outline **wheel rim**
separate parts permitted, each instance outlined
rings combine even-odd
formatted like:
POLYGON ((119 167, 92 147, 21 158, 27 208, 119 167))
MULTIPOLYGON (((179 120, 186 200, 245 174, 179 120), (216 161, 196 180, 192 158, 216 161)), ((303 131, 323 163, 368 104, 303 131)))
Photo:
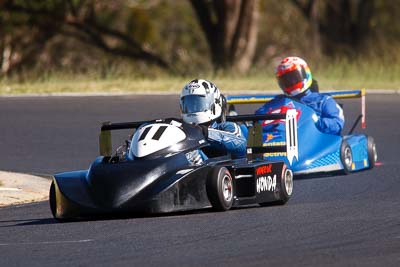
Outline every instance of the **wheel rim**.
POLYGON ((287 169, 285 171, 284 178, 284 182, 287 194, 288 194, 290 197, 293 191, 293 174, 291 170, 287 169))
POLYGON ((230 176, 225 174, 222 180, 222 185, 224 200, 227 202, 231 201, 232 197, 232 180, 230 176))
POLYGON ((349 170, 351 168, 352 162, 352 156, 350 147, 346 147, 344 153, 344 159, 345 163, 349 170))

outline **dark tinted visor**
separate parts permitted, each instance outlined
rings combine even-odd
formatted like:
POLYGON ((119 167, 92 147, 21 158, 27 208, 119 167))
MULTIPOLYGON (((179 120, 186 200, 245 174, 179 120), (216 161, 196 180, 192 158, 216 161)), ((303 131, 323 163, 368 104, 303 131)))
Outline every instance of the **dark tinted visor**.
POLYGON ((194 113, 201 112, 205 111, 209 109, 209 105, 207 104, 206 97, 201 95, 190 95, 182 97, 181 101, 182 105, 182 113, 194 113))
POLYGON ((297 84, 301 82, 303 82, 304 78, 301 72, 297 70, 293 70, 293 71, 286 73, 278 77, 278 82, 280 87, 284 89, 286 88, 290 88, 297 84))

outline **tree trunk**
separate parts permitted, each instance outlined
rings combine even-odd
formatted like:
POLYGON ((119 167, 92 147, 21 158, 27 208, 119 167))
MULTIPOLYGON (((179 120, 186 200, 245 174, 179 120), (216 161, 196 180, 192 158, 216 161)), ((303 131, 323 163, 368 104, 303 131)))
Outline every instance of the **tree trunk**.
POLYGON ((322 55, 322 51, 321 46, 322 46, 321 39, 319 22, 320 18, 319 7, 318 2, 319 4, 320 0, 316 0, 311 3, 310 12, 310 20, 312 32, 312 45, 314 52, 315 58, 320 59, 322 55))
POLYGON ((370 32, 370 21, 372 17, 374 9, 375 1, 369 0, 360 0, 356 1, 342 0, 329 1, 311 0, 306 1, 292 0, 293 3, 302 11, 304 15, 310 22, 313 28, 319 31, 322 46, 325 53, 329 55, 342 54, 350 54, 354 52, 356 48, 360 48, 364 41, 368 36, 370 32), (317 1, 320 4, 316 6, 317 1))
POLYGON ((211 53, 211 59, 216 70, 223 69, 229 69, 243 73, 249 70, 254 56, 257 42, 259 13, 259 0, 214 0, 211 2, 204 0, 191 0, 191 3, 197 15, 199 22, 206 37, 211 53))

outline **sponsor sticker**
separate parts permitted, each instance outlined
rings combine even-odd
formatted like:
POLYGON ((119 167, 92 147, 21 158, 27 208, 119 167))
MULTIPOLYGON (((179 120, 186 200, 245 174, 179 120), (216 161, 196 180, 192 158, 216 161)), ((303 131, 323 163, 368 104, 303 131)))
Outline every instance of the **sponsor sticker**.
POLYGON ((285 152, 275 152, 271 153, 264 153, 263 156, 266 157, 283 157, 287 156, 287 153, 285 152))
POLYGON ((257 178, 256 183, 256 187, 257 193, 268 191, 272 192, 275 191, 276 187, 276 174, 275 174, 271 177, 270 175, 266 176, 262 176, 257 178))
POLYGON ((272 164, 268 164, 270 165, 265 165, 261 166, 256 169, 256 174, 257 176, 262 175, 268 174, 272 172, 272 164))
POLYGON ((269 133, 268 133, 266 137, 265 143, 266 141, 266 143, 272 140, 277 137, 280 137, 280 135, 276 135, 269 133))
POLYGON ((266 147, 281 146, 286 146, 286 142, 284 141, 280 141, 282 142, 276 142, 264 143, 263 146, 266 147))

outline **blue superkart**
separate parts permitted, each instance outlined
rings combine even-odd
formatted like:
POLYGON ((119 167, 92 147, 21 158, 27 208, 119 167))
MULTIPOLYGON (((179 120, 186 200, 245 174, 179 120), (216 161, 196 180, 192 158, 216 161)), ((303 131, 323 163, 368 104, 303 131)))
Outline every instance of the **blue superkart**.
MULTIPOLYGON (((288 97, 280 97, 278 101, 271 102, 270 111, 269 113, 273 114, 286 113, 287 110, 294 109, 297 123, 297 135, 290 139, 287 138, 284 124, 281 120, 260 121, 262 128, 262 138, 263 146, 271 147, 284 145, 286 141, 293 143, 288 147, 293 147, 294 151, 263 153, 264 159, 274 161, 283 160, 291 168, 295 175, 303 175, 329 173, 337 172, 342 173, 349 173, 372 168, 375 166, 377 159, 377 152, 375 143, 372 137, 364 134, 353 134, 353 131, 361 119, 362 128, 365 128, 365 90, 356 90, 354 91, 341 91, 325 93, 335 98, 341 99, 346 98, 361 98, 361 113, 348 134, 342 136, 323 133, 316 128, 315 121, 316 115, 314 111, 304 104, 288 97)), ((228 104, 240 104, 263 103, 267 102, 272 99, 275 95, 241 95, 239 96, 228 96, 227 99, 228 104)), ((249 140, 254 129, 249 129, 249 140)))

